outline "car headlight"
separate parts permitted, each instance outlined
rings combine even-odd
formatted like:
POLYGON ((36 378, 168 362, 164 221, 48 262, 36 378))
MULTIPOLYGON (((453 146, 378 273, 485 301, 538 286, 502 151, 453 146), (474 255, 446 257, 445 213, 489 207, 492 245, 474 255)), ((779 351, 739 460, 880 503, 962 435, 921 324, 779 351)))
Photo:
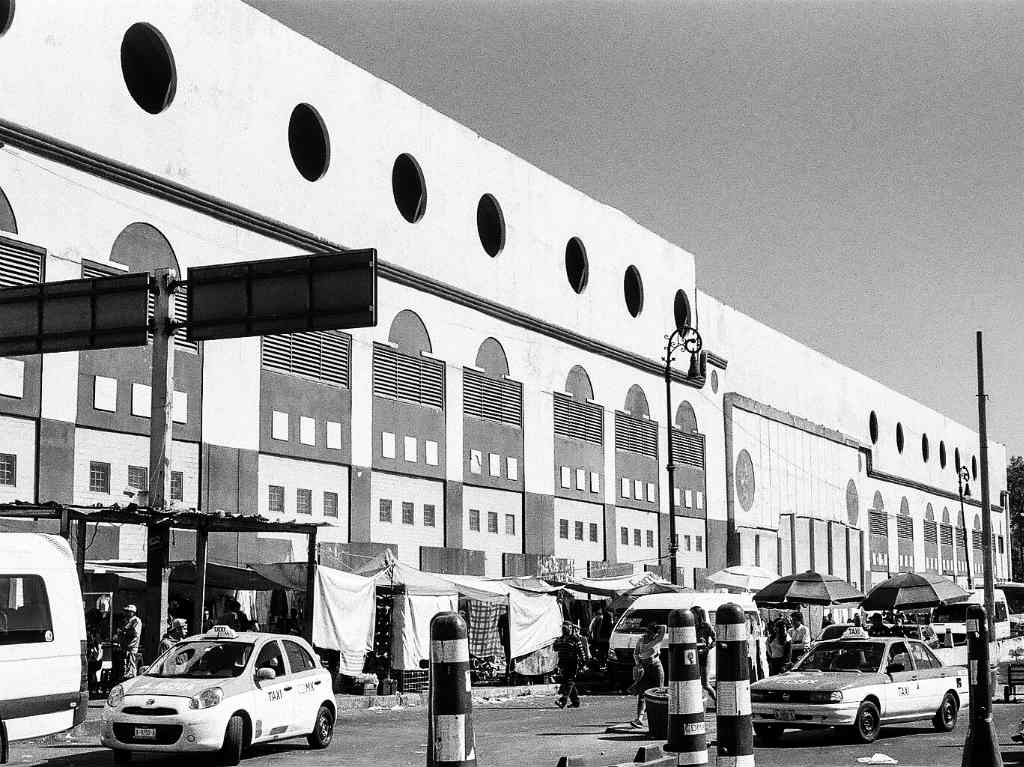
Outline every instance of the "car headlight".
POLYGON ((810 702, 822 704, 827 703, 838 703, 843 701, 843 695, 841 691, 833 691, 829 692, 815 692, 810 694, 810 702))
POLYGON ((122 685, 118 684, 111 689, 108 696, 107 703, 108 707, 117 708, 122 704, 124 699, 124 689, 122 685))
POLYGON ((189 705, 190 709, 204 709, 213 707, 219 704, 223 699, 223 691, 220 687, 213 687, 205 690, 190 699, 189 705))

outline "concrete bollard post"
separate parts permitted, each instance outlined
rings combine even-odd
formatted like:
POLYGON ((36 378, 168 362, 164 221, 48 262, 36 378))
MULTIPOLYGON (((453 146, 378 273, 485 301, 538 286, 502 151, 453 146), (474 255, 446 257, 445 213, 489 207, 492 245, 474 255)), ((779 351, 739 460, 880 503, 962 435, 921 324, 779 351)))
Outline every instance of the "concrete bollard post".
POLYGON ((716 610, 717 724, 717 767, 754 767, 753 736, 751 709, 746 617, 741 606, 734 603, 725 603, 716 610))
POLYGON ((968 644, 968 660, 970 721, 962 758, 962 767, 1002 767, 1002 760, 992 714, 992 694, 990 664, 989 630, 985 610, 981 605, 967 605, 966 618, 966 628, 968 644))
POLYGON ((475 740, 472 722, 472 701, 467 624, 457 612, 445 612, 435 615, 430 624, 430 658, 427 767, 476 767, 475 740))
POLYGON ((677 753, 677 765, 692 767, 709 764, 704 705, 698 657, 695 622, 692 612, 688 609, 672 610, 668 619, 669 658, 668 671, 668 741, 665 746, 665 751, 677 753))

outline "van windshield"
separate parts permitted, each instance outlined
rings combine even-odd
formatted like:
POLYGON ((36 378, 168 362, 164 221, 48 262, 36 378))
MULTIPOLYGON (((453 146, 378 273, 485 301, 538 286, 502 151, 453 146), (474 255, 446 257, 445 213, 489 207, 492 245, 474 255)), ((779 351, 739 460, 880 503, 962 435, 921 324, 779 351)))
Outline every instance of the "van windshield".
POLYGON ((182 642, 174 646, 151 667, 146 671, 146 676, 165 678, 228 678, 240 676, 245 669, 254 647, 253 643, 206 641, 182 642))
POLYGON ((628 611, 620 620, 616 628, 616 632, 631 634, 643 634, 650 623, 667 624, 668 615, 670 611, 666 609, 638 609, 628 611))

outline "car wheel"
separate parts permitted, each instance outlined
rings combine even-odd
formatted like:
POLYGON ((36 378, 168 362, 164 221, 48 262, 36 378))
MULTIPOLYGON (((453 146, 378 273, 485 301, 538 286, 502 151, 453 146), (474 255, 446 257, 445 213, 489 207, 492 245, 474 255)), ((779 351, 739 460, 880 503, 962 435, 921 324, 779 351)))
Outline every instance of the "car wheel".
POLYGON ((245 723, 243 718, 237 714, 230 718, 226 729, 224 741, 220 753, 220 763, 233 767, 240 763, 245 742, 245 723))
POLYGON ((132 752, 128 750, 118 749, 113 751, 114 757, 114 762, 117 764, 126 764, 132 762, 132 752))
POLYGON ((952 693, 947 692, 943 699, 941 704, 933 719, 933 725, 936 730, 942 732, 948 732, 954 729, 956 725, 958 716, 958 701, 952 693))
POLYGON ((783 734, 784 728, 778 725, 756 724, 753 727, 755 736, 762 745, 770 745, 776 743, 783 734))
POLYGON ((334 714, 328 706, 322 705, 318 711, 313 732, 307 736, 307 740, 310 746, 315 749, 322 749, 326 748, 330 745, 333 735, 335 720, 334 714))
POLYGON ((870 701, 864 701, 860 706, 855 721, 853 729, 856 737, 859 742, 866 743, 871 743, 877 739, 880 729, 880 714, 877 705, 870 701))

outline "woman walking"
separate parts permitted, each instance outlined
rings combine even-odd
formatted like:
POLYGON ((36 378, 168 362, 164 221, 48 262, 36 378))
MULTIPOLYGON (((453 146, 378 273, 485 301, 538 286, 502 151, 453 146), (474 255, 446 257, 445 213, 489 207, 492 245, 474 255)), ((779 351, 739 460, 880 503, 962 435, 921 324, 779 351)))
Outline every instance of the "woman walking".
POLYGON ((665 680, 664 670, 660 658, 660 651, 667 635, 667 626, 652 622, 647 625, 645 634, 640 639, 634 651, 635 668, 634 675, 636 680, 627 692, 637 695, 636 718, 629 724, 636 728, 642 728, 646 705, 644 693, 649 689, 664 686, 665 680))
POLYGON ((717 707, 717 698, 714 688, 710 685, 708 675, 708 657, 715 644, 715 632, 704 609, 698 605, 694 605, 691 609, 695 622, 698 660, 700 671, 702 688, 706 693, 711 702, 713 707, 717 707))
POLYGON ((768 652, 769 674, 774 675, 782 673, 790 662, 791 650, 791 640, 784 619, 779 619, 774 624, 768 646, 768 652))

